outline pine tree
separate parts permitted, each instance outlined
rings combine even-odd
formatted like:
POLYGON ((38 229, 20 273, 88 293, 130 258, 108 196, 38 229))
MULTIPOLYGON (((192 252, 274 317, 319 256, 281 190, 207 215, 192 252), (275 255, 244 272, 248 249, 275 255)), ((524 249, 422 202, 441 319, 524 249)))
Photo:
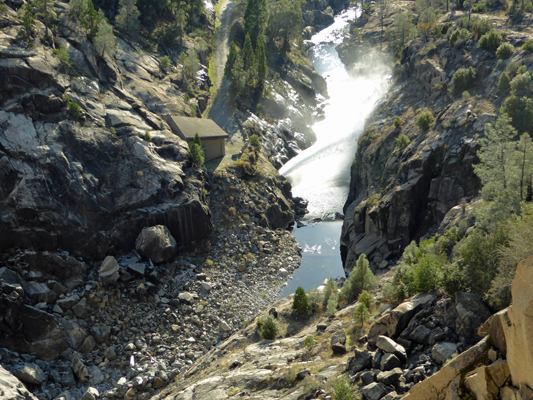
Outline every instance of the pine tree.
POLYGON ((196 133, 188 153, 192 164, 196 167, 202 167, 204 164, 205 156, 200 137, 198 133, 196 133))
POLYGON ((525 200, 527 192, 527 188, 531 186, 533 166, 533 142, 531 136, 527 133, 523 133, 518 143, 516 157, 516 163, 518 167, 519 177, 520 200, 525 200))
POLYGON ((26 3, 24 6, 24 11, 22 23, 24 29, 24 33, 27 38, 32 37, 35 33, 35 23, 33 9, 30 4, 26 3))
POLYGON ((52 0, 38 0, 34 3, 37 9, 37 13, 36 16, 40 18, 44 21, 45 28, 46 34, 45 32, 46 41, 54 45, 53 41, 52 41, 49 33, 51 22, 56 19, 56 15, 53 9, 53 4, 52 0))
POLYGON ((228 80, 232 81, 233 77, 233 71, 236 61, 239 56, 237 45, 232 41, 230 45, 230 48, 228 56, 226 62, 224 70, 224 75, 228 80))
POLYGON ((293 300, 292 309, 297 311, 298 313, 303 314, 307 313, 309 310, 309 301, 307 295, 304 290, 300 285, 296 290, 295 293, 293 300))
POLYGON ((139 21, 140 13, 136 5, 137 0, 119 0, 120 7, 117 15, 115 19, 116 25, 118 29, 129 34, 129 35, 134 36, 137 32, 139 28, 140 23, 139 21))
POLYGON ((243 66, 245 71, 250 71, 250 69, 254 67, 255 61, 254 52, 250 36, 249 34, 246 34, 245 39, 242 55, 243 62, 243 66))
POLYGON ((68 15, 72 18, 78 18, 78 20, 87 8, 87 0, 70 0, 69 3, 70 9, 68 15))
POLYGON ((95 37, 98 31, 99 27, 102 17, 95 9, 92 0, 87 0, 86 7, 83 11, 79 18, 80 18, 80 22, 81 26, 85 29, 87 36, 91 39, 95 37))
POLYGON ((257 66, 256 66, 258 86, 261 92, 264 86, 268 72, 266 60, 266 54, 264 44, 264 36, 261 34, 258 39, 257 42, 255 58, 257 66))
POLYGON ((510 118, 504 113, 499 116, 495 125, 487 124, 485 127, 485 132, 486 138, 480 139, 481 147, 477 154, 481 163, 474 166, 474 170, 480 179, 483 185, 483 193, 487 198, 491 199, 504 194, 508 194, 508 190, 513 186, 510 186, 513 174, 516 176, 516 167, 513 166, 513 155, 515 151, 515 145, 512 141, 516 135, 516 131, 510 123, 510 118))
POLYGON ((244 16, 244 32, 249 35, 252 42, 252 46, 255 48, 257 40, 260 34, 264 32, 264 27, 267 17, 267 13, 266 0, 247 0, 244 16))
POLYGON ((98 30, 93 43, 96 51, 98 55, 103 56, 106 54, 109 56, 113 56, 115 54, 117 45, 116 39, 113 33, 113 29, 111 25, 107 22, 105 18, 102 18, 100 23, 98 26, 98 30))
POLYGON ((357 261, 356 265, 350 273, 349 277, 345 282, 341 292, 344 300, 350 302, 356 299, 363 290, 370 290, 376 287, 377 280, 369 267, 369 263, 365 254, 361 254, 357 261))

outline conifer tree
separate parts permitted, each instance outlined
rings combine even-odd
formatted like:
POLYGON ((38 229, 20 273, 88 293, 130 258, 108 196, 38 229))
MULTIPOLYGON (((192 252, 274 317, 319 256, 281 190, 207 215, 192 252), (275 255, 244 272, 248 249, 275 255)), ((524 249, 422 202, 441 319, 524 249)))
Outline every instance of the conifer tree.
POLYGON ((365 254, 361 254, 356 263, 356 265, 350 273, 349 277, 345 282, 341 292, 343 299, 350 302, 356 299, 363 290, 370 290, 376 287, 376 279, 369 267, 369 263, 365 254))
POLYGON ((33 9, 30 4, 26 3, 24 6, 24 11, 22 23, 24 29, 24 33, 27 38, 32 37, 35 33, 35 23, 33 9))
POLYGON ((118 29, 122 31, 127 33, 132 36, 136 34, 139 28, 140 23, 139 21, 140 13, 136 5, 137 0, 119 0, 120 7, 117 15, 115 19, 116 25, 118 29))
POLYGON ((45 32, 46 41, 50 43, 54 46, 54 44, 50 37, 49 33, 51 22, 56 19, 56 15, 53 9, 53 4, 52 0, 38 0, 34 3, 37 9, 37 12, 36 16, 40 18, 44 21, 45 28, 46 34, 45 32))
POLYGON ((246 34, 245 39, 242 55, 243 62, 243 66, 245 71, 250 71, 250 69, 254 67, 255 61, 254 52, 250 36, 249 34, 246 34))
POLYGON ((92 0, 87 0, 86 6, 79 18, 81 26, 85 29, 87 36, 91 39, 95 37, 98 31, 99 25, 101 21, 102 17, 95 9, 92 0))
POLYGON ((98 55, 103 56, 106 54, 109 56, 113 56, 115 54, 117 45, 116 39, 113 33, 113 27, 109 24, 105 18, 102 18, 98 26, 98 30, 93 43, 96 51, 98 55))
POLYGON ((230 45, 230 48, 228 56, 226 62, 224 70, 224 75, 227 79, 228 78, 231 82, 233 78, 233 71, 235 64, 236 61, 239 56, 237 45, 232 41, 230 45))
POLYGON ((293 300, 292 309, 297 311, 298 313, 303 314, 307 313, 309 310, 309 301, 307 295, 304 290, 300 285, 296 290, 295 293, 293 300))
POLYGON ((266 0, 247 0, 244 16, 244 32, 249 35, 252 42, 252 46, 255 48, 258 36, 264 31, 264 26, 267 19, 267 13, 266 0))
POLYGON ((192 164, 196 167, 201 167, 204 165, 205 155, 200 137, 198 133, 196 133, 188 152, 192 164))
POLYGON ((264 44, 264 37, 262 33, 258 38, 256 49, 255 58, 257 66, 256 66, 258 86, 261 92, 264 86, 268 72, 266 60, 266 54, 264 44))
POLYGON ((527 188, 531 188, 533 167, 533 142, 531 136, 527 133, 523 133, 518 143, 516 156, 519 175, 520 200, 525 200, 527 188))

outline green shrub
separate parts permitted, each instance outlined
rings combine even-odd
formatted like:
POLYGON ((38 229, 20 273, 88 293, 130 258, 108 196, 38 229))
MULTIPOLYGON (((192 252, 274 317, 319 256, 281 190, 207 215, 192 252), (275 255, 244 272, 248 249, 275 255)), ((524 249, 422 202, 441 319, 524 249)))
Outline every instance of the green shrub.
POLYGON ((439 259, 435 256, 426 253, 414 267, 414 271, 413 292, 423 292, 432 290, 438 287, 441 279, 441 267, 439 259))
POLYGON ((400 129, 403 124, 403 120, 398 116, 397 115, 394 119, 394 126, 396 129, 400 129))
POLYGON ((474 5, 471 10, 471 13, 483 13, 487 12, 487 8, 486 4, 482 3, 478 3, 474 5))
POLYGON ((254 135, 251 135, 249 140, 251 145, 256 151, 260 151, 261 149, 261 142, 257 134, 252 134, 254 135))
POLYGON ((386 283, 382 288, 382 296, 384 301, 389 302, 393 301, 396 297, 395 289, 392 283, 386 283))
POLYGON ((426 51, 426 56, 429 57, 433 56, 435 54, 436 50, 436 46, 433 44, 431 44, 426 51))
POLYGON ((363 290, 360 294, 358 298, 358 302, 365 304, 365 305, 369 311, 370 310, 371 304, 374 299, 374 297, 370 293, 365 290, 363 290))
POLYGON ((471 97, 469 92, 468 91, 464 91, 462 94, 462 99, 465 100, 469 100, 470 98, 471 97))
POLYGON ((304 339, 303 346, 309 351, 314 347, 316 343, 314 337, 310 335, 309 335, 304 339))
POLYGON ((277 322, 275 318, 271 315, 267 316, 262 322, 261 327, 261 335, 263 339, 268 340, 272 340, 276 338, 279 333, 279 327, 277 322))
POLYGON ((455 46, 457 43, 457 47, 461 45, 470 37, 470 32, 466 29, 462 28, 464 29, 455 29, 451 34, 449 38, 449 41, 452 46, 455 46))
POLYGON ((355 393, 353 387, 352 387, 348 378, 344 376, 342 376, 335 379, 332 383, 333 388, 332 397, 335 400, 353 400, 355 397, 355 393))
POLYGON ((494 30, 492 30, 482 36, 481 37, 479 41, 479 47, 482 49, 489 51, 493 51, 497 50, 500 45, 502 41, 502 37, 499 33, 494 30))
POLYGON ((449 295, 454 296, 456 292, 465 290, 465 280, 464 275, 462 271, 455 262, 454 264, 449 264, 444 266, 442 270, 442 278, 441 283, 443 288, 449 295))
POLYGON ((430 127, 434 120, 434 118, 432 112, 428 110, 423 112, 418 116, 416 120, 416 124, 421 131, 427 131, 430 127))
POLYGON ((442 254, 448 256, 450 256, 455 245, 460 239, 457 227, 452 227, 443 234, 438 240, 436 244, 436 250, 438 254, 442 254))
POLYGON ((369 319, 370 315, 368 308, 364 303, 362 303, 358 305, 354 311, 354 315, 353 315, 355 323, 358 324, 362 325, 369 319))
POLYGON ((332 293, 338 294, 338 289, 333 278, 329 278, 326 283, 325 287, 324 288, 324 294, 323 292, 324 298, 323 296, 324 305, 328 305, 327 304, 332 293))
POLYGON ((530 98, 511 95, 505 101, 501 109, 501 112, 506 113, 511 119, 512 126, 519 132, 531 132, 533 127, 533 102, 530 98))
POLYGON ((519 67, 518 68, 516 72, 517 75, 522 74, 527 72, 528 70, 526 65, 522 65, 519 67))
POLYGON ((143 137, 144 140, 150 142, 152 139, 151 134, 147 131, 145 131, 145 135, 143 137))
POLYGON ((4 15, 5 14, 7 10, 7 6, 4 4, 0 4, 0 15, 4 15))
POLYGON ((522 45, 522 48, 524 52, 528 54, 533 53, 533 40, 530 40, 528 41, 522 45))
POLYGON ((114 134, 115 136, 117 133, 114 127, 110 127, 109 129, 110 133, 114 134))
POLYGON ((484 35, 493 29, 493 24, 491 20, 487 18, 481 18, 476 16, 472 16, 471 21, 472 31, 477 31, 478 35, 484 35))
POLYGON ((365 254, 362 254, 357 261, 356 265, 350 273, 341 290, 341 298, 345 301, 349 303, 356 299, 363 290, 371 290, 377 286, 377 280, 369 267, 369 263, 365 254))
POLYGON ((470 87, 472 83, 475 78, 475 70, 471 67, 467 68, 461 68, 457 70, 454 74, 452 78, 453 84, 453 93, 457 95, 470 87))
POLYGON ((498 48, 497 47, 496 54, 499 59, 505 60, 512 56, 512 55, 514 51, 514 46, 508 42, 504 42, 506 43, 502 43, 498 48))
POLYGON ((315 288, 309 291, 308 296, 310 309, 314 311, 318 310, 323 301, 323 293, 315 288))
POLYGON ((397 138, 395 140, 396 143, 396 147, 400 153, 402 151, 409 145, 410 141, 409 138, 404 134, 402 134, 397 138))
POLYGON ((304 290, 300 285, 296 290, 295 293, 293 300, 292 309, 297 311, 298 313, 303 314, 307 313, 309 310, 309 301, 307 295, 304 290))
POLYGON ((77 119, 81 119, 81 118, 83 114, 81 110, 81 108, 77 103, 70 101, 67 105, 67 112, 72 118, 77 119))
POLYGON ((67 50, 62 46, 61 45, 57 51, 56 55, 61 64, 65 65, 65 66, 69 67, 73 64, 72 63, 70 56, 67 50))
POLYGON ((506 72, 502 72, 502 73, 500 76, 498 84, 498 88, 501 92, 505 92, 509 91, 510 87, 510 80, 509 76, 506 72))
POLYGON ((510 77, 515 75, 517 72, 519 68, 518 64, 516 62, 512 61, 507 65, 506 70, 507 74, 508 73, 510 77))
POLYGON ((531 80, 531 76, 529 72, 523 73, 517 73, 515 77, 510 83, 511 93, 513 96, 522 97, 527 96, 525 97, 530 97, 533 92, 533 85, 531 80))
POLYGON ((338 304, 338 293, 334 292, 333 292, 328 299, 328 301, 326 309, 326 315, 330 316, 334 315, 337 310, 338 304))
POLYGON ((204 149, 203 151, 201 140, 198 133, 195 133, 195 138, 194 136, 193 142, 189 148, 188 154, 192 164, 196 167, 203 167, 205 159, 204 149))
POLYGON ((160 58, 160 62, 161 68, 162 68, 166 71, 170 70, 171 65, 171 61, 169 57, 165 55, 166 56, 164 56, 160 58))
POLYGON ((504 60, 498 59, 497 63, 496 64, 495 70, 500 70, 500 71, 505 69, 506 68, 506 64, 504 60))

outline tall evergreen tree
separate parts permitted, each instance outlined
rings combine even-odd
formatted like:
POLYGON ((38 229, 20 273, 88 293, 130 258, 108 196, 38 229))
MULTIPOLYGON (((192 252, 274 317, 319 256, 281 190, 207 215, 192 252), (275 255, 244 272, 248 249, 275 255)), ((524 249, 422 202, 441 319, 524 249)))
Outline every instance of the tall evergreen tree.
POLYGON ((517 145, 516 162, 518 167, 520 195, 520 200, 525 200, 527 188, 531 187, 533 167, 533 142, 531 136, 527 133, 523 133, 517 145))
POLYGON ((243 62, 243 64, 245 71, 250 71, 250 69, 254 67, 255 61, 254 50, 252 44, 251 39, 249 34, 246 34, 245 39, 242 56, 243 62))
POLYGON ((252 42, 252 46, 255 48, 256 43, 260 33, 264 32, 264 26, 266 22, 267 18, 267 13, 266 0, 247 0, 244 16, 244 32, 249 35, 252 42))
POLYGON ((105 18, 102 18, 100 23, 98 26, 98 31, 94 39, 94 46, 96 51, 100 56, 104 56, 106 53, 108 56, 112 56, 115 54, 117 45, 116 39, 113 33, 113 27, 109 24, 105 18))
POLYGON ((236 44, 232 41, 230 45, 230 48, 228 56, 226 62, 224 70, 224 76, 230 80, 230 82, 233 78, 233 71, 235 63, 239 55, 238 49, 236 44))
POLYGON ((266 54, 264 44, 264 36, 261 34, 258 38, 256 49, 256 53, 255 58, 257 66, 256 68, 257 74, 258 86, 262 92, 268 71, 266 60, 266 54))
POLYGON ((139 19, 140 13, 136 5, 137 0, 119 0, 119 7, 118 13, 115 19, 116 25, 118 29, 129 34, 129 35, 134 36, 137 32, 139 28, 140 24, 139 19))
POLYGON ((35 4, 37 11, 37 17, 43 20, 45 27, 45 31, 46 31, 45 35, 46 41, 50 43, 55 47, 54 43, 49 34, 51 22, 57 18, 56 14, 53 9, 54 7, 52 0, 36 0, 35 4))
POLYGON ((30 4, 26 3, 24 6, 24 12, 22 22, 23 27, 26 38, 32 37, 35 33, 35 25, 34 14, 33 9, 30 4))
POLYGON ((87 0, 86 6, 79 18, 81 26, 85 29, 87 36, 91 39, 95 37, 98 31, 99 25, 101 21, 102 17, 95 9, 92 0, 87 0))

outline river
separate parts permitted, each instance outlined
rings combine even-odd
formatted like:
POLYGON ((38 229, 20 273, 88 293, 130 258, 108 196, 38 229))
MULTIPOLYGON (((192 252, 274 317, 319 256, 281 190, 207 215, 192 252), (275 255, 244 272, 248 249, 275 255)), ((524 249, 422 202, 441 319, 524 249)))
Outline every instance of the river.
MULTIPOLYGON (((307 220, 318 218, 337 212, 341 213, 348 194, 350 179, 350 168, 356 152, 357 141, 364 127, 365 120, 377 102, 385 93, 388 87, 388 69, 374 58, 368 68, 359 68, 360 74, 349 74, 339 58, 335 48, 342 40, 342 29, 357 16, 356 10, 352 8, 337 15, 333 24, 313 36, 311 40, 313 44, 311 57, 316 69, 327 81, 329 98, 325 100, 323 106, 325 118, 313 126, 317 139, 315 144, 298 155, 281 168, 280 172, 291 182, 293 195, 309 200, 307 220)), ((292 279, 280 294, 280 298, 292 293, 300 285, 306 290, 319 286, 326 278, 344 276, 339 246, 342 225, 342 221, 326 221, 297 228, 293 233, 304 250, 301 267, 294 272, 292 279)))

